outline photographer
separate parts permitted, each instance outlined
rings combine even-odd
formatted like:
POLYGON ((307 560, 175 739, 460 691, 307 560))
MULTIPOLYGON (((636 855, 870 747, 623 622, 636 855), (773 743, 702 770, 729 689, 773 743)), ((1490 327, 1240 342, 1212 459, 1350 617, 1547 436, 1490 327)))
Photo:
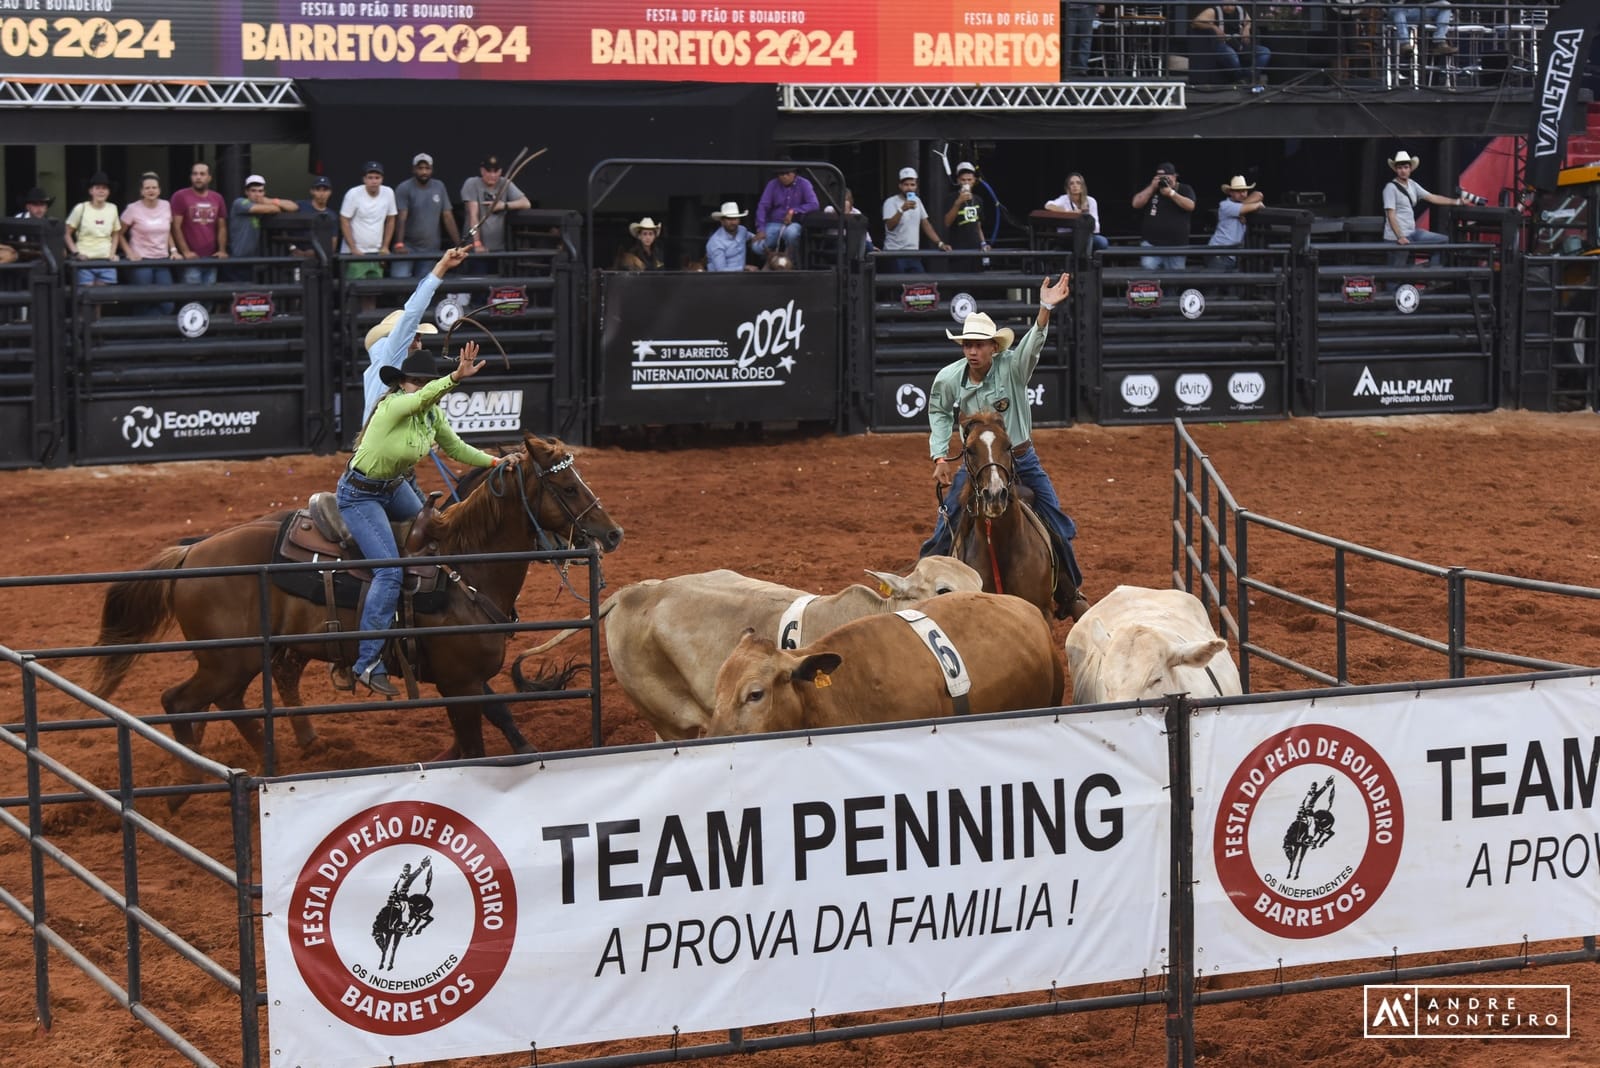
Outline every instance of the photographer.
MULTIPOLYGON (((1159 163, 1149 184, 1132 197, 1132 208, 1143 213, 1141 224, 1141 245, 1145 247, 1167 247, 1188 245, 1191 218, 1196 206, 1194 190, 1188 184, 1180 182, 1175 165, 1169 162, 1159 163)), ((1185 255, 1142 255, 1140 262, 1144 270, 1184 270, 1186 265, 1185 255)))
MULTIPOLYGON (((944 223, 952 248, 989 252, 990 246, 984 233, 985 222, 982 203, 977 199, 974 188, 976 181, 975 166, 969 162, 960 162, 957 168, 957 192, 944 218, 944 223)), ((982 259, 975 257, 964 257, 950 261, 950 270, 956 273, 975 273, 982 269, 982 259)))
MULTIPOLYGON (((949 251, 949 246, 940 240, 929 219, 926 209, 917 194, 918 177, 915 169, 908 166, 899 171, 899 192, 885 199, 882 210, 885 227, 884 251, 888 253, 901 252, 914 252, 920 248, 919 230, 942 251, 949 251)), ((926 267, 921 258, 913 255, 890 258, 886 267, 890 273, 926 273, 926 267)))
MULTIPOLYGON (((1417 158, 1402 150, 1386 161, 1394 175, 1381 191, 1384 214, 1383 239, 1402 247, 1414 244, 1441 244, 1449 242, 1447 235, 1420 228, 1416 221, 1416 207, 1418 203, 1448 206, 1464 203, 1462 198, 1452 198, 1430 192, 1413 179, 1413 175, 1419 163, 1417 158)), ((1389 256, 1391 266, 1401 266, 1414 261, 1414 252, 1396 251, 1389 256)), ((1429 266, 1438 266, 1440 257, 1436 250, 1429 257, 1429 266)))

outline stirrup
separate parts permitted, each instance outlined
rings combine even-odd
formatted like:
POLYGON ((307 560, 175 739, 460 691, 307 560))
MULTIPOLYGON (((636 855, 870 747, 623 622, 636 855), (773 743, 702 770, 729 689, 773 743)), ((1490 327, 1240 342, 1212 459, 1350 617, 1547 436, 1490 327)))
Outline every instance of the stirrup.
POLYGON ((356 681, 367 687, 369 692, 379 694, 386 697, 397 697, 400 692, 390 681, 384 665, 379 661, 355 676, 356 681))

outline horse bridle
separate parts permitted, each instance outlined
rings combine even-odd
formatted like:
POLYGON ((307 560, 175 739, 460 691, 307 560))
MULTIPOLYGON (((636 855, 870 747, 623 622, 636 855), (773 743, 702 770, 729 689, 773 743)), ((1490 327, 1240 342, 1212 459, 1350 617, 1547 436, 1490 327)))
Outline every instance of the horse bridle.
MULTIPOLYGON (((530 500, 525 479, 516 479, 521 506, 538 547, 546 552, 577 547, 581 537, 583 545, 589 543, 589 536, 579 525, 584 516, 601 507, 598 496, 589 488, 575 468, 573 455, 567 452, 560 461, 547 468, 534 459, 530 451, 525 462, 530 466, 536 478, 538 487, 535 496, 530 500), (560 544, 539 521, 537 512, 546 490, 546 478, 572 468, 573 476, 588 494, 589 504, 576 513, 559 493, 551 493, 556 505, 567 516, 568 528, 565 544, 560 544)), ((568 575, 570 561, 563 561, 557 567, 562 583, 580 602, 588 603, 588 599, 577 592, 570 583, 568 575)), ((503 494, 503 488, 492 483, 489 489, 498 496, 503 494)), ((502 476, 502 468, 491 472, 492 479, 502 476)), ((605 588, 603 573, 599 573, 599 587, 605 588)))
MULTIPOLYGON (((976 514, 976 503, 980 478, 990 467, 1002 470, 1005 488, 1010 491, 1016 480, 1014 461, 1010 467, 998 460, 993 460, 974 466, 974 459, 963 444, 963 466, 967 473, 971 492, 968 497, 966 508, 967 512, 976 514)), ((1009 450, 1005 450, 1004 455, 1009 455, 1009 450)))

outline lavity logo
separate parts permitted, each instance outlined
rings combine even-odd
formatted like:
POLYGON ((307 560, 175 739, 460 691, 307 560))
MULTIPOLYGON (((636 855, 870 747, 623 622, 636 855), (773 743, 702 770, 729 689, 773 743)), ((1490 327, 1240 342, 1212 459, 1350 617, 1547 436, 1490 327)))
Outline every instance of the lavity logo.
POLYGON ((1123 400, 1131 406, 1140 408, 1147 407, 1155 402, 1160 392, 1160 383, 1154 375, 1144 374, 1126 375, 1122 381, 1120 390, 1123 400))
POLYGON ((1227 387, 1230 398, 1241 407, 1259 406, 1264 396, 1266 385, 1264 377, 1258 372, 1239 372, 1230 376, 1227 387))
POLYGON ((1179 376, 1174 387, 1175 394, 1180 403, 1191 407, 1205 404, 1211 397, 1213 390, 1212 378, 1207 374, 1199 373, 1187 373, 1179 376))

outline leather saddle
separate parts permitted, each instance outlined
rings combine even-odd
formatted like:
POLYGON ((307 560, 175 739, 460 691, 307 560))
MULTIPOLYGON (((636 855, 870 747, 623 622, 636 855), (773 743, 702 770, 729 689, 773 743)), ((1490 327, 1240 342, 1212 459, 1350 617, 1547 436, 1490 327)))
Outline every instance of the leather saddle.
MULTIPOLYGON (((361 554, 340 514, 334 492, 318 492, 309 497, 306 508, 293 512, 284 524, 275 552, 275 559, 290 562, 342 561, 359 558, 361 554)), ((431 535, 432 520, 439 514, 434 502, 443 494, 434 492, 414 519, 391 524, 400 556, 418 558, 404 566, 402 589, 406 594, 423 595, 438 591, 442 581, 442 568, 433 558, 438 545, 431 535)), ((319 603, 327 603, 327 598, 316 596, 325 586, 328 575, 336 588, 352 581, 363 586, 372 582, 372 569, 359 567, 319 573, 299 573, 298 578, 315 580, 315 585, 308 591, 292 590, 319 603)), ((290 574, 283 577, 291 581, 298 576, 290 574)), ((348 598, 338 597, 343 604, 348 598)))

